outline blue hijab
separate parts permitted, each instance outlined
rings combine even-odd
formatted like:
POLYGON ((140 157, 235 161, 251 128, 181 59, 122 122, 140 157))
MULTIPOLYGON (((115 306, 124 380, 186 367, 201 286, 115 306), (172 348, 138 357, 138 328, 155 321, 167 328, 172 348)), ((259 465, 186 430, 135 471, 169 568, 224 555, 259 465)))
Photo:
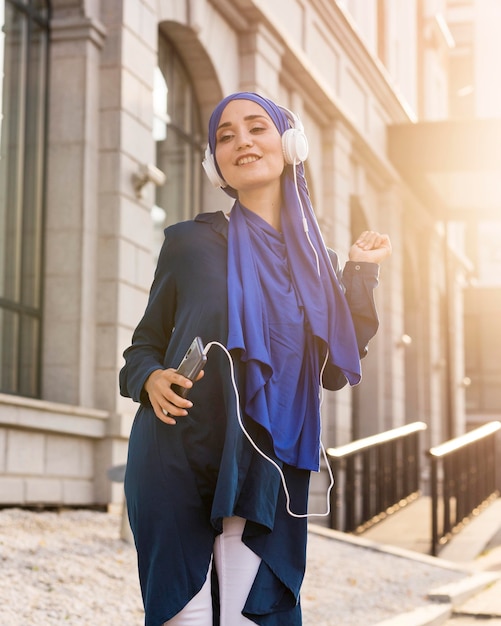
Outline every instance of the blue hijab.
MULTIPOLYGON (((319 471, 320 435, 319 388, 321 364, 328 353, 327 365, 339 368, 352 386, 361 380, 360 358, 351 315, 341 286, 335 273, 313 212, 302 163, 294 166, 286 165, 282 177, 281 233, 277 232, 263 220, 240 204, 236 190, 228 186, 223 190, 236 200, 231 211, 228 239, 228 349, 239 351, 241 360, 246 363, 244 406, 245 413, 268 430, 272 438, 275 452, 279 459, 296 467, 319 471), (311 245, 305 232, 301 205, 303 209, 311 245), (293 167, 296 167, 297 189, 295 184, 293 167)), ((239 92, 226 97, 216 107, 209 121, 209 145, 218 171, 221 175, 215 156, 217 128, 226 105, 234 99, 246 99, 257 103, 267 112, 281 135, 290 127, 289 119, 283 110, 273 102, 255 93, 239 92)))

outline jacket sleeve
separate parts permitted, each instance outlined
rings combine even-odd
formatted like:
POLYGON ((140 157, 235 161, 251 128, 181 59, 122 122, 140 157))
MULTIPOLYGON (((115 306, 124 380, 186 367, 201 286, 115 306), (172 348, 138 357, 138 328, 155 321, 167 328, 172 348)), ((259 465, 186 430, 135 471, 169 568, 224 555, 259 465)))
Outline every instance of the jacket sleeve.
POLYGON ((348 261, 345 266, 341 280, 345 288, 345 293, 349 308, 351 312, 360 356, 362 358, 367 355, 369 342, 377 332, 379 321, 374 299, 374 289, 378 286, 379 266, 374 263, 348 261))
MULTIPOLYGON (((343 271, 341 271, 336 253, 329 249, 329 253, 335 273, 344 289, 345 295, 352 317, 360 358, 365 357, 368 351, 368 343, 376 333, 379 325, 379 321, 374 299, 374 289, 378 286, 379 270, 379 265, 374 263, 348 261, 343 271)), ((323 377, 323 385, 328 389, 334 390, 342 388, 347 382, 346 378, 338 368, 326 366, 323 377)))
POLYGON ((164 367, 164 357, 174 325, 176 305, 176 282, 174 276, 174 264, 166 230, 166 236, 159 257, 153 282, 151 287, 147 306, 141 320, 133 333, 131 345, 123 353, 125 364, 119 373, 120 392, 123 396, 132 398, 134 401, 149 405, 149 399, 144 389, 144 384, 149 375, 155 370, 164 367))

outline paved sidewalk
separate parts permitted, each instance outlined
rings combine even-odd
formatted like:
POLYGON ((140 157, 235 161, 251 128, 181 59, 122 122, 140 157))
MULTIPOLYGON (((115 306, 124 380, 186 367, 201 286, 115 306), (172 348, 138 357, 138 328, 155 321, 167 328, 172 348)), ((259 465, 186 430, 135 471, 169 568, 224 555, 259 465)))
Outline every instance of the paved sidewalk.
MULTIPOLYGON (((134 547, 120 539, 121 513, 104 513, 82 510, 69 510, 34 512, 17 509, 2 509, 0 515, 0 626, 90 626, 108 626, 113 623, 122 626, 141 626, 143 618, 134 547)), ((430 589, 468 578, 471 574, 459 566, 423 555, 414 554, 409 558, 409 552, 312 525, 309 534, 307 571, 301 596, 304 616, 303 626, 371 626, 401 613, 431 604, 426 595, 430 589)))
MULTIPOLYGON (((471 572, 471 578, 429 590, 429 598, 434 604, 427 609, 420 609, 409 613, 405 612, 389 621, 383 623, 379 626, 419 626, 443 624, 447 626, 467 626, 480 625, 501 626, 501 499, 497 499, 466 525, 440 552, 438 561, 448 561, 471 572)), ((429 553, 431 545, 431 513, 429 500, 422 498, 366 532, 363 536, 384 545, 396 546, 401 549, 409 549, 417 554, 429 553)))
MULTIPOLYGON (((499 575, 500 579, 456 608, 455 612, 456 616, 447 622, 447 626, 469 626, 481 624, 492 626, 501 626, 501 531, 492 537, 480 555, 475 558, 471 564, 472 570, 499 575)), ((501 524, 501 514, 498 514, 498 524, 501 524)), ((496 514, 500 507, 496 507, 496 514)))
MULTIPOLYGON (((466 568, 444 560, 332 530, 311 524, 309 528, 307 570, 301 594, 305 626, 374 626, 398 619, 404 613, 426 610, 437 605, 426 596, 431 589, 472 578, 472 573, 466 568)), ((395 621, 391 626, 415 626, 407 621, 395 621)))
MULTIPOLYGON (((466 555, 473 545, 483 554, 471 562, 445 560, 402 547, 404 540, 411 542, 408 515, 417 516, 421 506, 416 502, 401 516, 393 516, 379 526, 379 540, 353 536, 310 524, 306 576, 302 591, 304 626, 436 626, 471 626, 482 614, 492 626, 498 626, 493 615, 499 615, 499 583, 480 592, 479 583, 485 584, 486 576, 498 576, 501 572, 501 537, 491 529, 501 520, 501 504, 496 502, 452 542, 457 558, 466 555), (467 598, 473 588, 475 597, 467 598), (464 546, 458 549, 460 536, 464 546)), ((143 620, 137 575, 135 550, 131 544, 120 540, 121 513, 103 513, 88 511, 33 512, 16 509, 0 509, 0 626, 44 625, 97 626, 119 623, 123 626, 140 626, 143 620)), ((424 535, 419 534, 417 544, 424 544, 424 535)))

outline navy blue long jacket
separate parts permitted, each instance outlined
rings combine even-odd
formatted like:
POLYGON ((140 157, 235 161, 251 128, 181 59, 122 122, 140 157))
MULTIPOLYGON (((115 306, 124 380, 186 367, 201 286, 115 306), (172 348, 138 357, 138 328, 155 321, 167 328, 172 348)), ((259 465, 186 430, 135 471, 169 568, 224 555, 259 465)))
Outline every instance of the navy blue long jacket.
MULTIPOLYGON (((209 568, 215 536, 222 531, 222 519, 236 514, 246 519, 243 541, 261 558, 262 562, 244 609, 244 615, 261 626, 301 626, 299 593, 305 570, 307 527, 306 519, 291 517, 286 511, 284 494, 277 470, 254 450, 243 434, 236 418, 236 402, 227 357, 217 346, 210 349, 204 377, 189 391, 194 408, 174 426, 165 424, 155 416, 143 387, 150 373, 159 368, 176 367, 195 336, 200 336, 205 345, 214 340, 226 344, 228 330, 227 317, 227 220, 222 212, 200 214, 192 221, 179 223, 167 228, 145 314, 134 332, 131 346, 124 352, 125 364, 120 373, 120 393, 140 403, 130 436, 125 486, 130 521, 137 549, 140 581, 145 609, 145 626, 160 626, 181 610, 203 585, 209 568)), ((372 292, 377 283, 378 265, 347 262, 342 277, 354 323, 361 357, 379 325, 372 292)), ((310 473, 278 462, 283 469, 291 499, 290 508, 294 513, 306 513, 310 473)), ((245 425, 253 439, 268 456, 275 458, 268 434, 252 420, 246 420, 245 425)), ((341 372, 334 370, 324 372, 324 386, 331 389, 341 388, 347 382, 341 372)), ((233 354, 240 388, 246 371, 233 354)), ((217 625, 217 587, 215 583, 214 621, 217 625)), ((335 269, 338 257, 331 253, 335 269)))

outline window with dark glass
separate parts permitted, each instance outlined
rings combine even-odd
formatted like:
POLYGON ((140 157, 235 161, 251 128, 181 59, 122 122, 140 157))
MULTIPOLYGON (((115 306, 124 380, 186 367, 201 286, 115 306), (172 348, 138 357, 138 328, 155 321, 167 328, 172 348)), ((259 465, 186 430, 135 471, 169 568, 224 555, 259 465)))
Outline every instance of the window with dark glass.
POLYGON ((45 143, 49 25, 50 3, 37 0, 26 1, 0 0, 0 22, 2 26, 0 45, 0 256, 0 392, 36 397, 40 395, 40 372, 42 289, 42 267, 45 143))
POLYGON ((193 86, 188 73, 179 55, 169 41, 160 32, 159 41, 159 58, 154 81, 154 124, 153 131, 156 144, 156 164, 166 175, 166 183, 156 191, 156 204, 152 212, 158 243, 163 241, 162 231, 168 225, 194 217, 200 211, 201 201, 201 191, 202 131, 199 108, 193 86))

